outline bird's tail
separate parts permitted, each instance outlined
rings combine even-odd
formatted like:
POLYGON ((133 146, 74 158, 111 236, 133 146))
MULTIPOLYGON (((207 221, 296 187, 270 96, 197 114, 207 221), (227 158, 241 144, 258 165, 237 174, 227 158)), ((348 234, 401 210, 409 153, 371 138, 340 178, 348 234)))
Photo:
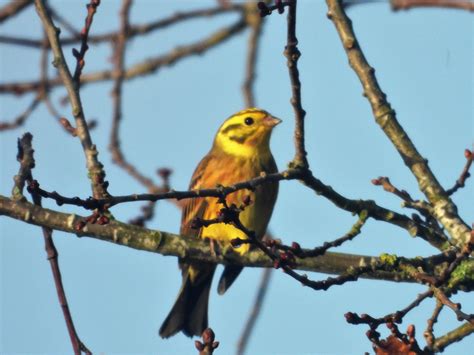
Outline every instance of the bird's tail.
POLYGON ((181 331, 187 336, 191 337, 194 335, 200 336, 208 325, 208 306, 209 294, 213 276, 215 269, 214 265, 211 270, 198 270, 192 266, 184 273, 183 278, 182 285, 177 298, 173 307, 160 328, 159 335, 163 338, 167 338, 172 336, 181 331))

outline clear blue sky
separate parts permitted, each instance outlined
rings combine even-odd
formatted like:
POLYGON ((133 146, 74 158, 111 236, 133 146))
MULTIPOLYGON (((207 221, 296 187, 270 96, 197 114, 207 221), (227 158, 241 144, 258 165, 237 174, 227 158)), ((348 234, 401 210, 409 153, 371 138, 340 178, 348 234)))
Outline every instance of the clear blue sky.
MULTIPOLYGON (((361 44, 400 121, 445 188, 452 186, 464 163, 463 150, 473 142, 473 16, 467 12, 431 9, 392 13, 387 3, 356 6, 349 11, 361 44)), ((326 19, 325 1, 299 1, 297 33, 302 54, 300 65, 303 105, 307 112, 307 147, 311 167, 316 176, 349 198, 375 199, 380 205, 405 213, 399 199, 370 184, 370 179, 383 175, 416 198, 422 198, 415 180, 372 117, 358 80, 349 66, 332 23, 326 19)), ((121 142, 128 158, 150 176, 157 167, 173 168, 172 186, 184 190, 198 161, 209 149, 216 130, 224 119, 244 106, 241 93, 248 32, 200 56, 188 58, 153 75, 131 81, 124 88, 124 119, 121 129, 121 142)), ((163 341, 156 332, 173 302, 181 281, 175 258, 141 252, 91 239, 55 233, 63 277, 72 313, 81 338, 94 353, 126 353, 195 354, 193 342, 181 335, 163 341)), ((363 326, 347 325, 342 314, 351 311, 380 316, 407 306, 424 287, 365 280, 315 293, 276 270, 247 354, 304 353, 358 354, 372 350, 363 326)), ((71 348, 45 254, 41 229, 1 217, 0 349, 0 353, 71 353, 71 348)), ((20 129, 0 133, 0 194, 9 195, 16 167, 16 139, 26 131, 33 132, 36 163, 34 174, 44 188, 68 195, 90 196, 90 189, 79 140, 67 136, 42 105, 20 129)), ((270 229, 287 243, 297 240, 302 246, 311 247, 344 234, 356 219, 296 182, 282 182, 270 229)), ((286 64, 282 53, 286 36, 286 17, 275 14, 267 18, 257 70, 256 103, 284 120, 272 137, 272 151, 281 169, 293 156, 293 115, 289 99, 291 94, 286 64)), ((225 296, 217 296, 214 285, 210 301, 210 322, 221 344, 217 354, 232 354, 259 284, 261 270, 248 268, 225 296)), ((111 162, 107 149, 111 118, 110 82, 84 87, 82 97, 86 116, 100 121, 92 136, 104 163, 112 194, 138 193, 145 190, 111 162)), ((206 36, 215 29, 235 21, 235 14, 183 23, 136 40, 129 45, 126 61, 128 65, 206 36)), ((358 238, 337 251, 371 255, 387 252, 405 256, 430 255, 437 251, 397 227, 370 221, 358 238)), ((0 82, 39 78, 39 53, 27 49, 0 45, 0 82)), ((143 23, 182 10, 213 5, 215 1, 135 1, 130 22, 143 23)), ((32 7, 14 19, 1 25, 0 33, 41 38, 41 25, 32 7)), ((117 29, 119 1, 102 2, 94 19, 93 34, 117 29)), ((178 233, 181 213, 171 204, 161 202, 149 227, 178 233)), ((51 5, 79 28, 83 23, 86 1, 51 1, 51 5)), ((85 73, 109 66, 110 45, 92 46, 86 57, 85 73)), ((1 96, 0 101, 0 120, 10 119, 23 110, 32 97, 1 96)), ((474 181, 468 181, 467 187, 453 197, 464 220, 472 222, 474 181)), ((420 340, 434 304, 431 299, 406 317, 401 329, 414 322, 420 340)), ((445 309, 435 329, 438 336, 459 325, 451 311, 445 309)), ((127 204, 112 209, 117 218, 125 221, 138 214, 141 204, 127 204)), ((448 348, 446 354, 468 353, 474 345, 473 336, 448 348)), ((467 312, 474 312, 472 298, 460 293, 453 300, 463 302, 467 312)), ((65 95, 62 88, 53 91, 54 102, 65 95)), ((63 206, 61 210, 84 214, 81 210, 63 206)), ((44 200, 44 205, 57 210, 56 205, 44 200)), ((71 66, 73 60, 70 50, 65 51, 71 66)), ((62 108, 62 114, 71 117, 69 108, 62 108)), ((310 277, 320 279, 327 276, 313 273, 310 277)))

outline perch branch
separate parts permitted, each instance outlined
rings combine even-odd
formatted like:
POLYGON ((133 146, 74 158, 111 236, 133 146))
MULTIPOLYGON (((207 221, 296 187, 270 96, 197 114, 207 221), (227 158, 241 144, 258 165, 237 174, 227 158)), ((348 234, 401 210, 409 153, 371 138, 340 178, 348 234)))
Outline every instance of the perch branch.
MULTIPOLYGON (((213 255, 207 242, 198 238, 183 236, 139 227, 111 220, 108 224, 87 224, 82 227, 78 227, 86 218, 73 214, 63 213, 33 205, 28 202, 16 201, 0 195, 0 215, 4 215, 27 223, 82 236, 87 236, 136 249, 198 261, 225 264, 232 264, 253 267, 273 267, 273 261, 259 250, 254 250, 242 256, 230 252, 224 255, 213 255)), ((331 274, 340 274, 345 272, 349 269, 381 262, 381 258, 328 252, 324 255, 316 258, 295 259, 294 269, 319 272, 331 274)), ((360 276, 364 278, 372 278, 402 282, 416 282, 415 278, 407 273, 403 272, 376 270, 360 276)), ((438 263, 446 258, 443 254, 425 259, 407 259, 406 262, 417 265, 438 263)))

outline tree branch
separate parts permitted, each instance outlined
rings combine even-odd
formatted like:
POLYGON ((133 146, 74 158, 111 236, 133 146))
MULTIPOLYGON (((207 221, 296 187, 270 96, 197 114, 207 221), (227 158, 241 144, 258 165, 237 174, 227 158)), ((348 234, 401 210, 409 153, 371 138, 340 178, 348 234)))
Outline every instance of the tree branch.
MULTIPOLYGON (((192 55, 199 55, 212 48, 224 42, 247 27, 245 20, 240 19, 230 26, 218 30, 202 40, 192 44, 177 47, 167 54, 150 58, 136 64, 124 71, 124 80, 129 80, 134 78, 152 73, 164 66, 171 66, 180 60, 192 55)), ((32 81, 28 82, 24 82, 0 84, 0 93, 12 93, 19 95, 32 91, 37 91, 41 84, 41 81, 32 81)), ((81 84, 98 82, 112 80, 116 78, 115 70, 106 70, 81 75, 81 84)), ((61 85, 62 81, 60 77, 49 79, 47 83, 48 87, 53 87, 61 85)))
POLYGON ((470 11, 474 11, 474 3, 470 0, 465 1, 461 0, 391 0, 391 6, 394 11, 403 10, 407 10, 418 7, 435 7, 444 8, 461 9, 470 11))
POLYGON ((434 340, 434 344, 433 349, 438 352, 442 352, 446 347, 456 342, 460 341, 470 334, 474 333, 474 324, 467 322, 462 325, 442 336, 434 340))
MULTIPOLYGON (((79 92, 79 87, 75 84, 76 77, 72 77, 65 59, 63 53, 59 40, 59 29, 55 27, 49 14, 46 8, 43 0, 35 0, 35 5, 39 16, 42 22, 52 48, 54 55, 53 65, 58 68, 60 76, 67 90, 72 109, 72 113, 76 122, 76 131, 82 145, 85 154, 87 167, 91 181, 93 196, 98 198, 108 196, 107 188, 107 184, 104 180, 105 174, 103 166, 98 159, 98 153, 96 147, 92 142, 87 125, 83 109, 79 92)), ((45 86, 45 83, 40 84, 45 86)))
POLYGON ((12 18, 28 6, 32 4, 33 4, 33 0, 12 0, 11 2, 1 8, 0 9, 0 24, 4 21, 12 18))
POLYGON ((328 17, 333 21, 349 60, 349 63, 361 81, 364 91, 364 95, 370 103, 376 121, 395 147, 406 165, 417 179, 420 189, 425 195, 433 207, 434 215, 458 244, 466 243, 469 237, 470 229, 466 223, 458 216, 456 207, 450 199, 446 192, 439 183, 429 167, 427 161, 419 153, 406 133, 397 120, 395 112, 391 107, 377 81, 375 75, 375 71, 368 63, 360 47, 352 27, 351 22, 344 10, 341 0, 326 0, 328 7, 328 17))
MULTIPOLYGON (((203 262, 239 265, 249 267, 273 267, 273 261, 259 250, 254 250, 242 256, 232 252, 226 254, 215 255, 211 252, 209 243, 199 238, 178 235, 170 233, 148 229, 112 220, 106 225, 94 224, 87 224, 81 228, 80 223, 86 218, 73 214, 63 213, 33 205, 28 202, 19 202, 0 195, 0 215, 4 215, 27 223, 82 236, 87 236, 136 249, 203 262)), ((294 268, 299 270, 312 271, 331 274, 341 274, 350 269, 379 262, 386 263, 381 259, 376 257, 327 252, 325 255, 314 258, 295 259, 294 268)), ((359 277, 402 282, 416 282, 414 278, 406 272, 384 271, 369 271, 359 277)), ((424 263, 423 259, 416 258, 405 261, 419 265, 424 263)), ((443 255, 426 259, 426 265, 432 264, 443 255)))

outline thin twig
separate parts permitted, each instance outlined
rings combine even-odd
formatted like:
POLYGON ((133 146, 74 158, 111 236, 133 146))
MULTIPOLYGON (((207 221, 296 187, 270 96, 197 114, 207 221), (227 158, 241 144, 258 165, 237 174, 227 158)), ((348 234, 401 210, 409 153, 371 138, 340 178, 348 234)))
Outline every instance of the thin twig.
POLYGON ((261 278, 252 308, 237 344, 237 349, 236 353, 239 355, 243 355, 249 342, 253 330, 256 322, 260 314, 261 310, 268 288, 273 270, 269 268, 263 270, 261 278))
POLYGON ((143 185, 150 191, 157 191, 156 185, 151 178, 145 176, 137 170, 138 169, 126 159, 121 148, 119 136, 119 129, 122 118, 122 87, 125 77, 125 49, 129 31, 129 20, 128 20, 131 4, 131 0, 124 0, 120 13, 121 22, 117 40, 114 44, 113 63, 114 61, 114 75, 115 79, 112 91, 113 107, 112 125, 109 144, 109 150, 111 153, 113 162, 118 165, 143 185))
MULTIPOLYGON (((132 66, 125 71, 124 78, 127 81, 134 78, 152 73, 164 66, 170 66, 187 57, 193 55, 200 55, 212 48, 224 42, 240 32, 247 27, 245 20, 239 19, 238 21, 213 33, 209 36, 201 40, 191 44, 177 47, 166 54, 146 59, 132 66)), ((0 84, 0 93, 11 93, 17 95, 21 95, 28 92, 37 90, 42 83, 39 81, 32 81, 30 82, 21 82, 0 84)), ((81 85, 97 82, 106 81, 115 79, 115 75, 114 70, 106 70, 81 75, 81 85)), ((49 80, 47 84, 51 88, 62 85, 62 80, 60 76, 49 80)))
POLYGON ((0 23, 1 23, 6 20, 12 18, 27 7, 28 6, 32 4, 33 4, 33 0, 12 0, 11 2, 1 8, 0 9, 0 23))
POLYGON ((98 198, 108 196, 107 188, 108 183, 104 181, 105 173, 102 165, 98 159, 98 153, 96 148, 93 144, 90 136, 81 102, 80 95, 76 84, 72 77, 64 57, 62 49, 59 40, 59 30, 55 27, 49 14, 46 8, 43 0, 35 0, 37 11, 41 19, 53 51, 55 57, 53 64, 58 68, 60 76, 68 92, 69 99, 72 107, 72 112, 76 122, 76 127, 77 135, 81 142, 86 158, 86 162, 93 192, 93 196, 98 198))
POLYGON ((468 149, 466 149, 464 154, 466 159, 466 162, 461 173, 459 177, 456 181, 453 187, 447 190, 448 195, 452 195, 454 193, 460 188, 464 187, 465 183, 465 182, 470 176, 470 175, 469 171, 473 161, 474 155, 474 151, 472 151, 468 149))
MULTIPOLYGON (((52 228, 42 227, 45 244, 45 248, 52 272, 58 297, 75 355, 84 352, 89 355, 92 354, 80 339, 76 331, 65 293, 58 261, 58 253, 53 241, 52 234, 52 228)), ((20 169, 18 174, 19 180, 15 179, 15 186, 14 191, 21 194, 25 180, 29 182, 33 181, 32 170, 35 165, 32 146, 32 134, 26 133, 18 142, 18 154, 17 159, 20 163, 20 169)), ((41 208, 41 198, 38 194, 31 193, 35 205, 41 208)))
POLYGON ((16 118, 9 122, 8 121, 0 122, 0 131, 2 131, 14 129, 19 127, 23 125, 28 118, 34 111, 38 106, 38 105, 41 101, 41 95, 37 94, 36 94, 34 98, 24 111, 16 117, 16 118))
POLYGON ((100 0, 90 0, 89 4, 87 4, 87 15, 85 19, 85 24, 80 34, 81 36, 81 45, 79 51, 73 48, 73 54, 76 59, 76 65, 74 73, 72 79, 76 87, 76 90, 79 90, 80 84, 80 78, 83 68, 85 64, 85 55, 89 47, 88 43, 88 39, 89 33, 97 8, 100 4, 100 0))
POLYGON ((244 82, 242 86, 242 90, 244 98, 245 107, 254 107, 255 105, 254 83, 256 78, 256 67, 259 44, 262 32, 263 20, 258 13, 254 3, 250 2, 247 6, 253 6, 254 10, 252 12, 248 11, 247 20, 250 24, 251 28, 250 34, 248 39, 246 65, 244 82))
POLYGON ((454 311, 459 321, 465 320, 474 325, 474 314, 468 314, 462 311, 461 310, 461 305, 456 303, 452 302, 446 294, 439 288, 437 288, 433 287, 434 293, 436 297, 441 303, 450 308, 454 311))
POLYGON ((434 343, 435 339, 433 332, 434 326, 438 319, 438 317, 444 306, 439 300, 436 300, 436 305, 433 311, 432 316, 428 319, 427 323, 427 327, 424 333, 424 336, 427 344, 427 348, 433 350, 434 343))
POLYGON ((418 306, 427 298, 433 295, 433 290, 427 290, 416 297, 411 303, 401 310, 389 314, 379 318, 375 318, 367 314, 363 314, 359 316, 358 314, 351 312, 345 314, 346 321, 350 324, 358 325, 359 324, 367 324, 372 330, 376 330, 381 324, 388 323, 401 323, 404 317, 412 310, 418 306))
POLYGON ((466 0, 390 0, 391 6, 393 10, 407 10, 418 7, 435 7, 457 9, 461 9, 470 11, 474 11, 474 3, 470 0, 464 1, 466 0))
POLYGON ((289 3, 289 8, 287 18, 288 25, 287 28, 287 43, 285 49, 284 54, 287 59, 287 65, 289 70, 292 92, 292 97, 290 101, 293 107, 295 115, 295 129, 294 133, 295 149, 295 156, 292 162, 293 167, 307 168, 308 166, 304 141, 304 120, 306 113, 302 106, 301 99, 301 83, 299 77, 299 73, 297 65, 298 60, 301 54, 297 47, 298 41, 296 37, 296 20, 297 0, 291 0, 289 3))
MULTIPOLYGON (((129 31, 129 38, 148 34, 154 31, 165 28, 183 21, 195 19, 201 17, 210 17, 215 15, 228 13, 231 12, 238 12, 242 13, 244 10, 244 6, 240 4, 232 4, 231 6, 223 8, 224 7, 217 7, 192 10, 184 12, 178 12, 171 16, 144 24, 131 25, 129 31)), ((19 37, 0 35, 0 43, 4 43, 24 46, 36 48, 41 47, 46 44, 50 48, 49 43, 39 39, 34 39, 19 37)), ((118 35, 118 32, 109 32, 104 34, 94 35, 90 35, 88 39, 88 43, 95 44, 99 44, 105 42, 111 42, 115 41, 118 35)), ((61 45, 66 46, 73 45, 80 42, 80 38, 74 36, 72 37, 66 37, 61 39, 61 45)))

